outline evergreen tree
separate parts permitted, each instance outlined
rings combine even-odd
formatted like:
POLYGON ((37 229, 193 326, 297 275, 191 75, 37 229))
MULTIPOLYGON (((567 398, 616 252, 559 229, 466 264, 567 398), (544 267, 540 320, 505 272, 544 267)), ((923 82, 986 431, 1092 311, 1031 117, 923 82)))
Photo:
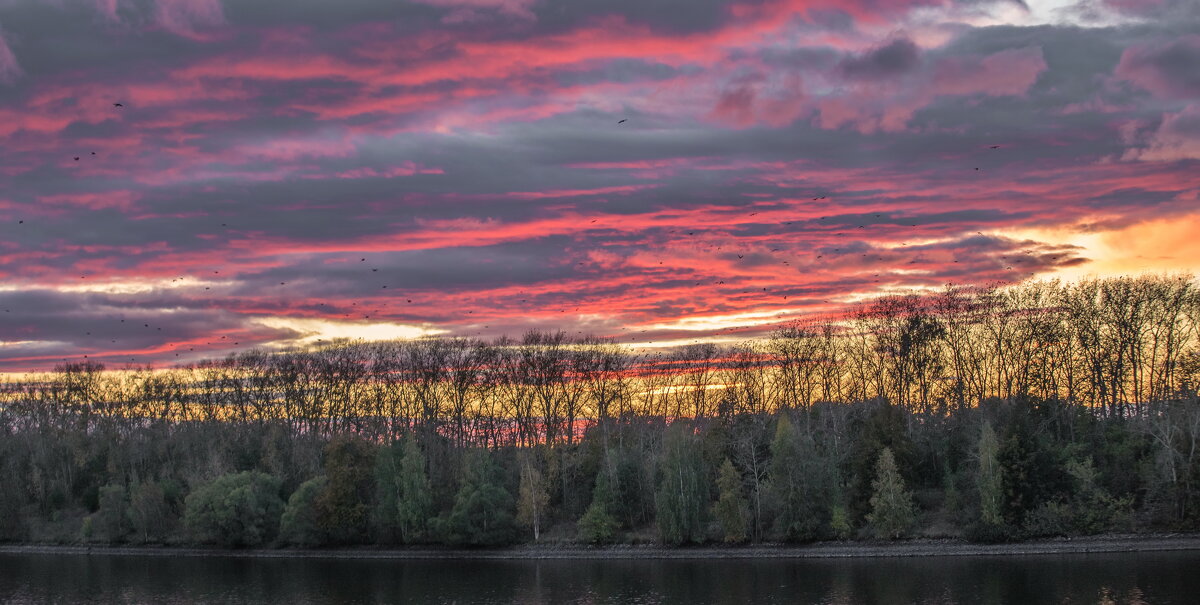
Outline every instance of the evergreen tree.
POLYGON ((819 538, 830 504, 828 471, 816 450, 815 444, 809 435, 798 435, 788 415, 780 414, 774 439, 771 444, 772 459, 769 468, 767 491, 774 514, 774 525, 776 534, 785 540, 798 541, 819 538))
POLYGON ((468 453, 462 484, 456 496, 455 503, 444 524, 446 537, 451 543, 477 545, 498 545, 510 542, 515 536, 515 524, 513 516, 514 503, 511 495, 501 482, 500 472, 493 460, 489 450, 481 448, 468 453))
POLYGON ((1099 474, 1090 456, 1081 459, 1073 458, 1066 464, 1066 472, 1073 478, 1074 490, 1070 499, 1072 504, 1071 526, 1074 531, 1085 534, 1090 534, 1128 528, 1133 501, 1133 497, 1115 498, 1099 484, 1099 474))
POLYGON ((893 539, 904 536, 915 521, 916 512, 911 493, 905 489, 904 483, 897 468, 894 457, 890 448, 884 448, 880 455, 876 470, 876 478, 872 483, 874 492, 870 500, 871 510, 867 517, 877 537, 893 539))
POLYGON ((578 522, 580 538, 590 543, 607 543, 613 540, 620 526, 617 520, 611 512, 615 506, 615 490, 611 487, 610 473, 606 464, 602 464, 600 469, 596 476, 592 502, 578 522))
POLYGON ((658 528, 663 541, 670 544, 682 544, 688 542, 700 542, 704 540, 705 514, 708 508, 709 488, 700 451, 690 427, 681 422, 676 422, 666 431, 661 469, 661 481, 656 494, 656 511, 658 528))
POLYGON ((1026 516, 1044 504, 1060 499, 1070 493, 1073 481, 1064 469, 1063 450, 1051 441, 1051 437, 1038 428, 1039 420, 1031 415, 1037 411, 1027 411, 1008 426, 1008 438, 1001 440, 997 458, 1003 487, 1002 505, 1005 521, 1014 526, 1023 526, 1027 521, 1026 516))
POLYGON ((912 465, 914 446, 907 432, 904 408, 883 401, 862 404, 862 408, 866 413, 855 420, 851 432, 856 438, 849 457, 850 483, 846 502, 855 521, 861 520, 868 513, 875 468, 881 452, 885 448, 891 449, 894 459, 901 461, 909 469, 912 465))
POLYGON ((738 543, 746 540, 749 520, 749 506, 743 493, 742 479, 730 460, 726 457, 718 472, 717 486, 719 493, 718 500, 714 507, 714 515, 721 525, 724 541, 730 543, 738 543))

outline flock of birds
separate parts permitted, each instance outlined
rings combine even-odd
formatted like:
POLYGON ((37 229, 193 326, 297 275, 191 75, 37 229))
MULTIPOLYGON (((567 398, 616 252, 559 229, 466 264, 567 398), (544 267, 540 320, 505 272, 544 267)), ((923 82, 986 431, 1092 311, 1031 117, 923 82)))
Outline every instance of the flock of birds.
MULTIPOLYGON (((358 302, 352 302, 348 312, 340 314, 342 318, 349 318, 353 315, 361 314, 362 319, 370 319, 373 314, 378 315, 382 310, 378 308, 369 310, 363 309, 352 309, 358 306, 358 302)), ((231 340, 227 335, 223 335, 218 339, 203 342, 207 346, 230 346, 240 346, 240 341, 231 340)), ((153 328, 159 332, 163 331, 163 326, 153 326, 148 322, 142 322, 142 328, 147 329, 153 328)), ((737 260, 745 260, 750 251, 744 250, 740 253, 736 253, 737 260)), ((723 246, 710 246, 704 249, 709 252, 722 250, 723 246)), ((751 326, 738 326, 716 331, 731 331, 747 328, 751 326)), ((112 102, 113 109, 122 109, 126 106, 121 102, 112 102)), ((812 201, 819 201, 827 199, 827 195, 812 196, 812 201)), ((769 251, 773 254, 783 252, 783 248, 774 248, 769 251)), ((685 232, 688 237, 697 235, 696 229, 685 232)), ((725 280, 714 280, 713 285, 726 285, 725 280)), ((873 260, 880 261, 885 260, 884 256, 876 254, 873 260)), ((863 260, 872 260, 866 252, 860 255, 863 260)), ((379 267, 370 267, 370 273, 379 273, 379 267)), ((319 303, 318 307, 333 309, 326 303, 319 303)), ((833 234, 838 237, 843 237, 847 235, 844 231, 833 234)), ((119 318, 118 325, 127 323, 126 318, 119 318)), ((118 338, 109 338, 111 344, 118 344, 118 338)), ((617 121, 617 125, 626 123, 628 119, 624 118, 617 121)), ((384 290, 389 289, 389 284, 382 284, 379 289, 384 290)), ((988 148, 994 150, 1000 149, 1001 145, 992 145, 988 148)), ((814 260, 820 260, 824 258, 824 254, 817 254, 814 260)), ((747 289, 742 291, 742 295, 751 295, 751 290, 747 289)), ((865 229, 869 226, 865 224, 856 225, 858 229, 865 229)), ((790 260, 780 260, 783 265, 790 266, 790 260)), ((72 156, 75 162, 81 161, 82 156, 72 156)), ((842 248, 834 248, 833 253, 842 253, 842 248)), ((359 263, 367 263, 367 258, 362 256, 359 263)), ((695 288, 705 285, 701 282, 695 282, 695 288)), ((781 294, 783 300, 788 300, 789 294, 781 294)), ((195 352, 195 345, 188 347, 188 351, 195 352)), ((17 224, 25 224, 25 219, 18 219, 17 224)), ((280 281, 279 286, 286 286, 288 281, 280 281)), ((414 303, 411 298, 404 298, 408 304, 414 303)), ((784 221, 783 225, 790 225, 795 221, 784 221)), ((182 276, 171 281, 181 281, 186 278, 182 276)), ((753 259, 758 262, 761 256, 756 254, 753 259)), ((669 230, 670 234, 681 233, 681 231, 669 230)), ((221 223, 222 228, 228 228, 228 223, 221 223)), ((829 220, 829 216, 821 217, 822 221, 829 220)), ((96 156, 97 152, 91 151, 89 156, 96 156)), ((753 212, 748 215, 752 217, 760 213, 753 212)), ((874 218, 881 218, 882 214, 875 214, 874 218)), ((918 261, 914 259, 907 264, 914 264, 918 261)), ((220 271, 214 270, 213 275, 219 275, 220 271)), ((768 292, 768 288, 763 287, 761 292, 768 292)), ((566 313, 567 309, 563 308, 559 312, 566 313)), ((90 337, 93 333, 89 331, 85 334, 90 337)), ((205 286, 204 290, 210 290, 211 286, 205 286)), ((468 310, 467 314, 474 314, 473 310, 468 310)), ((916 224, 909 224, 908 227, 916 227, 916 224)), ((881 276, 877 273, 872 276, 878 278, 881 276)), ((180 352, 175 352, 176 357, 180 357, 180 352)), ((597 219, 592 219, 590 223, 596 223, 597 219)), ((875 279, 874 283, 879 283, 881 279, 875 279)), ((1012 262, 1021 262, 1022 259, 1017 259, 1012 262)), ((663 266, 664 262, 660 260, 658 264, 663 266)), ((79 277, 86 280, 86 274, 79 277)), ((136 356, 129 361, 136 362, 136 356)), ((1001 256, 1002 259, 1007 260, 1007 256, 1001 256)), ((979 167, 975 167, 976 172, 981 169, 979 167)), ((7 313, 12 309, 3 309, 7 313)), ((1006 269, 1013 269, 1011 264, 1006 269)), ((528 299, 521 299, 522 304, 528 299)), ((579 265, 586 264, 580 260, 579 265)), ((648 332, 642 328, 641 333, 648 332)), ((623 332, 629 328, 621 328, 623 332)), ((319 343, 325 339, 317 339, 319 343)), ((978 230, 976 234, 983 235, 978 230)), ((825 303, 829 303, 828 299, 823 301, 825 303)), ((88 359, 88 354, 82 356, 88 359)), ((485 329, 491 327, 484 325, 485 329)), ((1052 259, 1057 260, 1057 255, 1052 259)), ((960 261, 954 260, 955 264, 960 261)), ((575 311, 580 309, 576 306, 575 311)), ((902 245, 907 246, 907 242, 902 245)))

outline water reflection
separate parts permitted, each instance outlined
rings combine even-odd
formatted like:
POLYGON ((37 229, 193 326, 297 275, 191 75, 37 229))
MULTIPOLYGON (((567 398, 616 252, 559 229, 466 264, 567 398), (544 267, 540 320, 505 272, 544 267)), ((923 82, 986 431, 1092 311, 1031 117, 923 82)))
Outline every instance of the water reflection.
POLYGON ((572 603, 697 604, 797 603, 855 604, 1044 603, 1153 604, 1194 602, 1200 592, 1200 552, 1097 555, 839 560, 579 561, 410 561, 158 557, 58 555, 0 555, 0 603, 200 603, 261 604, 408 603, 467 604, 519 603, 531 605, 572 603))

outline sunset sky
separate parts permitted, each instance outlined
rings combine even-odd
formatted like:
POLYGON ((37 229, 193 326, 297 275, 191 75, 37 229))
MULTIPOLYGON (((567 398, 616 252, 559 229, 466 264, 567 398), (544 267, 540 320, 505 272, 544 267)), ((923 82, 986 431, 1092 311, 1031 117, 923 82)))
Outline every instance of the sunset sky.
POLYGON ((916 288, 1200 268, 1200 13, 1194 0, 645 0, 0 0, 0 370, 21 371, 87 358, 110 365, 190 362, 256 346, 283 346, 339 337, 391 338, 433 334, 492 337, 538 328, 580 331, 653 346, 754 337, 791 318, 830 312, 871 296, 916 288))

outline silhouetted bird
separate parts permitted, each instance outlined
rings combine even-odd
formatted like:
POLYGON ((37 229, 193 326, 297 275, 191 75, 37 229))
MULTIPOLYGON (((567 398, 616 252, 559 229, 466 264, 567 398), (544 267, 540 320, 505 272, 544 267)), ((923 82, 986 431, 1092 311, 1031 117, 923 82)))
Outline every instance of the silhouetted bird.
POLYGON ((113 106, 116 107, 124 107, 122 103, 116 102, 118 103, 113 103, 113 106))
POLYGON ((627 121, 627 119, 622 119, 618 121, 618 124, 623 123, 627 121))
POLYGON ((76 156, 75 158, 74 156, 74 161, 79 161, 80 159, 80 157, 76 156))
POLYGON ((998 145, 993 145, 989 148, 993 149, 997 149, 1001 147, 998 145))

